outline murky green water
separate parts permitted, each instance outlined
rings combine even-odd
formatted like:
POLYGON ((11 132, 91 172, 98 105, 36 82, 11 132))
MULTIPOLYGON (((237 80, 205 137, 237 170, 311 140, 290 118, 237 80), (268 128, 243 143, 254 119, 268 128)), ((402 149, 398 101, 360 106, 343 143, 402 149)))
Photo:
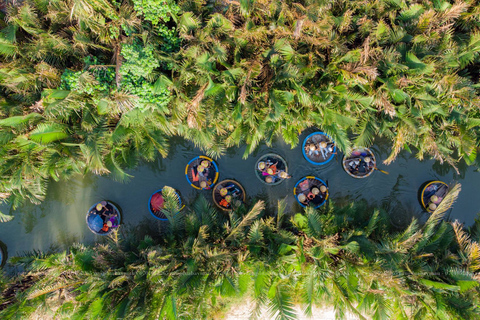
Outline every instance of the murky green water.
MULTIPOLYGON (((441 165, 432 161, 419 161, 412 155, 406 152, 402 153, 394 163, 387 167, 379 164, 379 168, 388 171, 389 175, 377 172, 365 179, 354 179, 344 172, 341 165, 341 154, 325 166, 313 166, 303 158, 300 145, 292 149, 281 140, 270 147, 260 146, 257 151, 246 160, 241 159, 245 148, 231 149, 227 155, 216 160, 220 170, 219 180, 230 178, 239 181, 244 187, 248 196, 266 199, 270 205, 275 205, 277 200, 286 196, 291 209, 295 211, 300 210, 294 199, 292 192, 295 183, 301 178, 307 175, 314 175, 328 182, 331 199, 347 202, 359 199, 365 199, 373 203, 387 205, 393 222, 399 225, 407 223, 415 216, 424 220, 428 215, 422 211, 417 199, 418 188, 426 181, 436 179, 450 183, 456 179, 462 183, 462 193, 447 217, 452 220, 457 219, 469 226, 473 223, 480 205, 480 198, 475 194, 480 188, 479 173, 472 168, 462 167, 460 176, 456 176, 454 170, 447 165, 441 165), (258 157, 267 152, 278 153, 287 160, 292 178, 277 186, 265 186, 255 177, 254 166, 258 157)), ((48 198, 40 205, 27 205, 13 212, 15 219, 11 222, 0 224, 0 240, 7 245, 9 256, 35 249, 45 250, 55 243, 66 243, 73 238, 87 242, 95 240, 95 236, 88 230, 85 220, 86 212, 93 203, 106 199, 113 201, 121 207, 123 213, 122 222, 126 224, 136 224, 145 219, 157 223, 148 211, 147 202, 151 193, 167 184, 180 191, 183 201, 189 202, 200 192, 211 199, 211 193, 207 191, 199 191, 191 187, 185 179, 184 168, 190 159, 202 153, 191 144, 177 138, 172 143, 172 148, 168 158, 143 165, 130 172, 135 177, 127 184, 118 183, 108 178, 92 176, 81 177, 69 182, 52 183, 48 191, 48 198)), ((389 148, 379 144, 371 148, 375 153, 379 163, 388 156, 389 148)), ((305 138, 310 131, 301 135, 300 142, 305 138)), ((8 211, 7 207, 3 206, 2 210, 8 211)))

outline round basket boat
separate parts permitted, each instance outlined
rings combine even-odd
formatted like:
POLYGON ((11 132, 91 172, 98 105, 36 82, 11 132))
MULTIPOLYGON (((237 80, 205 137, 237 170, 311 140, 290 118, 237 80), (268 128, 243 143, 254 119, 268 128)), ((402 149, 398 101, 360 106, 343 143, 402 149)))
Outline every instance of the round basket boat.
POLYGON ((262 183, 269 185, 277 185, 281 183, 286 179, 291 178, 288 174, 288 168, 287 163, 281 156, 272 153, 268 153, 260 157, 257 161, 255 165, 255 171, 256 175, 262 183))
POLYGON ((355 178, 365 178, 371 175, 375 170, 376 165, 376 161, 374 153, 368 148, 354 148, 352 152, 349 156, 344 156, 342 162, 343 167, 346 173, 355 178))
MULTIPOLYGON (((162 210, 164 207, 164 202, 163 192, 162 194, 163 189, 162 189, 155 191, 150 197, 148 203, 148 207, 149 211, 153 217, 159 220, 166 221, 168 220, 164 213, 163 214, 162 210)), ((180 195, 179 195, 177 191, 175 191, 175 193, 178 199, 178 204, 179 208, 180 208, 182 204, 180 195)))
POLYGON ((185 175, 187 180, 191 186, 197 189, 202 190, 211 189, 213 185, 217 182, 219 173, 218 167, 215 161, 209 157, 203 156, 199 156, 192 159, 187 165, 185 169, 185 175))
POLYGON ((87 213, 86 219, 88 228, 94 233, 98 235, 108 235, 110 234, 119 227, 121 220, 120 212, 116 205, 108 201, 104 200, 95 204, 91 207, 87 213))
POLYGON ((233 180, 223 180, 216 185, 213 190, 213 200, 216 205, 221 209, 225 211, 229 211, 245 202, 246 198, 246 193, 243 187, 237 182, 233 180))
POLYGON ((4 252, 6 252, 3 247, 3 244, 0 243, 0 267, 3 267, 5 265, 7 258, 6 253, 4 252))
POLYGON ((336 152, 336 147, 334 142, 332 138, 328 135, 322 132, 314 132, 306 137, 304 141, 303 140, 302 151, 303 155, 308 162, 315 165, 322 165, 326 164, 332 160, 336 152))
POLYGON ((310 206, 314 208, 318 208, 324 204, 328 198, 329 194, 328 187, 324 181, 316 177, 312 176, 307 176, 298 181, 295 186, 293 191, 295 198, 299 204, 303 207, 310 206))
POLYGON ((421 190, 420 198, 422 206, 428 213, 433 213, 438 206, 446 196, 449 190, 449 186, 445 183, 441 181, 431 181, 426 184, 421 190))

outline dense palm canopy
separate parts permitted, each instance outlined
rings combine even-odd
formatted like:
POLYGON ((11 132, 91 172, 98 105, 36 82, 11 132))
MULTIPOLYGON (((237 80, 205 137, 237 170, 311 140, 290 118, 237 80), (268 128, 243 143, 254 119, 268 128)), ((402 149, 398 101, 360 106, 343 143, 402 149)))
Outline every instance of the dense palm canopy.
POLYGON ((382 319, 424 318, 429 319, 473 319, 479 317, 480 246, 457 222, 449 223, 442 220, 441 214, 435 214, 422 226, 415 219, 404 231, 392 228, 384 211, 359 204, 340 208, 333 206, 319 210, 310 209, 292 216, 285 211, 285 202, 280 200, 274 212, 266 212, 262 201, 249 208, 241 208, 228 216, 219 212, 203 198, 197 199, 194 203, 177 214, 178 203, 173 192, 166 200, 170 204, 164 212, 168 219, 166 223, 116 233, 104 242, 91 246, 75 244, 68 251, 15 258, 14 263, 25 268, 26 272, 3 284, 8 288, 27 276, 36 279, 30 288, 17 291, 16 298, 10 297, 0 316, 11 319, 22 319, 34 312, 42 312, 62 318, 142 319, 209 318, 229 300, 239 296, 248 296, 255 301, 254 317, 264 310, 279 319, 295 319, 294 304, 300 304, 308 315, 315 305, 333 305, 339 319, 349 312, 361 318, 382 319))
MULTIPOLYGON (((477 145, 477 130, 470 130, 478 126, 478 57, 480 42, 477 19, 470 13, 478 10, 473 2, 457 3, 424 1, 421 5, 408 1, 383 2, 379 1, 240 1, 240 5, 231 5, 223 12, 210 12, 207 16, 200 7, 184 13, 179 21, 179 33, 188 42, 178 54, 181 63, 174 66, 174 84, 177 103, 186 103, 188 126, 210 134, 227 136, 226 146, 248 143, 250 153, 260 141, 270 141, 274 135, 280 135, 292 145, 298 143, 298 133, 311 126, 318 126, 333 136, 341 149, 347 152, 351 144, 369 146, 376 136, 384 136, 392 140, 392 154, 385 162, 390 164, 405 145, 418 148, 417 156, 421 159, 426 155, 454 164, 461 157, 471 162, 475 157, 477 145)), ((198 140, 194 129, 188 136, 198 140)))

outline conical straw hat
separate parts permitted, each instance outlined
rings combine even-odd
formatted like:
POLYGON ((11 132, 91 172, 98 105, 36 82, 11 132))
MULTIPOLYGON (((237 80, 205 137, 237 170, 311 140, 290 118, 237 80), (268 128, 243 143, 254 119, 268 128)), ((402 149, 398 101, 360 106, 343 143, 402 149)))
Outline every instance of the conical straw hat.
POLYGON ((327 187, 323 185, 321 187, 320 185, 320 190, 323 194, 324 193, 327 191, 327 187))
POLYGON ((279 174, 280 178, 284 179, 288 178, 288 174, 284 171, 281 171, 279 174))
POLYGON ((430 203, 429 205, 429 209, 433 211, 437 208, 437 205, 433 203, 430 203))
POLYGON ((261 161, 263 162, 259 162, 258 164, 258 168, 261 170, 265 169, 266 165, 265 162, 261 161))
POLYGON ((228 191, 226 188, 221 188, 220 191, 220 195, 223 196, 227 195, 228 191))
POLYGON ((203 160, 201 163, 202 166, 206 168, 207 167, 209 166, 210 162, 206 160, 203 160))
POLYGON ((206 188, 207 186, 207 185, 206 181, 201 181, 200 184, 201 189, 202 188, 206 188))
POLYGON ((273 178, 271 176, 267 176, 265 179, 265 182, 270 183, 274 182, 273 181, 273 178))
POLYGON ((306 196, 302 193, 298 195, 298 199, 300 202, 304 202, 306 200, 306 196))
POLYGON ((324 141, 323 140, 320 144, 320 147, 325 148, 327 147, 327 143, 324 141))
POLYGON ((313 189, 312 187, 312 194, 317 195, 321 192, 320 191, 318 188, 314 187, 313 189))
POLYGON ((99 211, 103 209, 103 205, 101 203, 97 203, 96 208, 97 211, 99 211))

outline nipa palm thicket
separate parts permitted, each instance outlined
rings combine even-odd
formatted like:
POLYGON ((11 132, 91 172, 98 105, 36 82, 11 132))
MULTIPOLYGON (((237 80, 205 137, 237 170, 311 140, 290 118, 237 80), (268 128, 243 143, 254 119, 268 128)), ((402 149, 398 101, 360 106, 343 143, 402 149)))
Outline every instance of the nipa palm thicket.
MULTIPOLYGON (((140 2, 85 1, 81 0, 31 1, 26 0, 20 5, 9 7, 0 32, 0 90, 3 97, 0 101, 0 199, 9 198, 15 207, 26 198, 35 202, 44 199, 47 179, 69 178, 72 174, 92 172, 96 174, 112 173, 115 178, 123 181, 129 177, 124 171, 125 166, 134 164, 140 158, 154 160, 157 152, 166 157, 168 146, 165 136, 173 133, 171 124, 166 119, 169 91, 154 82, 158 77, 160 48, 171 51, 179 45, 166 23, 170 20, 170 11, 178 10, 172 3, 172 10, 163 10, 156 22, 142 25, 140 2)), ((170 68, 164 63, 163 68, 170 68)))
POLYGON ((306 314, 311 314, 314 306, 332 306, 340 320, 349 312, 360 319, 473 319, 480 317, 479 298, 480 247, 458 223, 444 222, 440 214, 433 214, 423 226, 414 220, 404 231, 393 230, 384 212, 360 204, 339 208, 331 206, 317 211, 311 208, 288 219, 283 200, 273 214, 266 214, 263 202, 259 202, 249 209, 243 208, 227 216, 218 212, 202 197, 179 213, 178 201, 171 191, 171 205, 165 213, 169 221, 155 229, 152 225, 114 235, 105 242, 94 246, 74 245, 66 252, 28 256, 13 259, 27 271, 13 280, 6 279, 2 285, 7 289, 27 278, 32 280, 27 290, 17 290, 16 296, 3 301, 5 308, 0 314, 3 318, 22 319, 32 314, 73 319, 187 319, 212 318, 212 312, 217 312, 240 296, 253 302, 252 316, 262 318, 268 314, 278 319, 292 319, 296 317, 295 305, 300 305, 306 314))
POLYGON ((480 123, 478 94, 480 37, 479 22, 479 4, 474 1, 348 1, 308 1, 244 0, 224 6, 205 7, 201 1, 185 4, 185 10, 177 25, 185 44, 176 57, 172 87, 176 104, 183 105, 187 114, 181 132, 200 144, 210 144, 214 153, 222 153, 224 147, 247 143, 246 156, 262 141, 271 142, 276 135, 295 146, 298 141, 298 134, 308 127, 317 126, 331 135, 342 150, 348 151, 351 145, 369 146, 377 135, 392 140, 392 153, 384 163, 390 164, 402 149, 415 146, 419 160, 426 155, 453 164, 461 157, 471 164, 476 157, 478 127, 480 123))

